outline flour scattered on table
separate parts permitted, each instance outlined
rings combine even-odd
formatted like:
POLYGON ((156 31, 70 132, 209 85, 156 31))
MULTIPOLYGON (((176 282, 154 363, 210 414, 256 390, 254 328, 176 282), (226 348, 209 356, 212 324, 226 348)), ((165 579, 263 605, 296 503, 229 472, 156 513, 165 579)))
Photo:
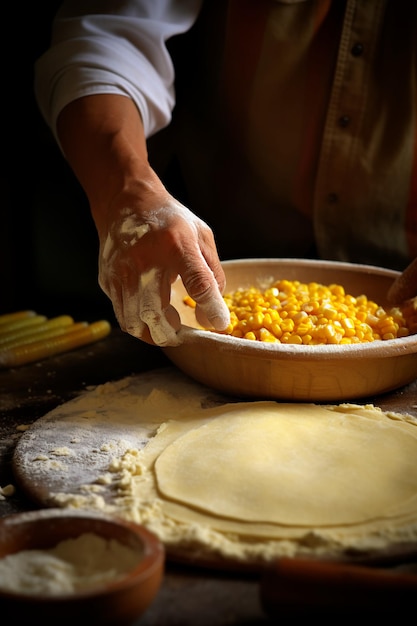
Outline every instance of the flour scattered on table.
POLYGON ((73 455, 73 453, 68 447, 64 446, 65 447, 55 448, 50 451, 51 456, 52 455, 57 456, 69 456, 73 455))
POLYGON ((16 430, 19 431, 23 432, 27 430, 31 426, 28 424, 21 424, 16 426, 16 430))
POLYGON ((348 404, 332 406, 259 402, 235 402, 191 381, 172 367, 101 385, 39 419, 22 437, 16 449, 14 467, 32 495, 45 505, 105 511, 146 526, 162 540, 169 554, 183 558, 225 560, 256 565, 281 556, 343 556, 347 554, 373 554, 417 540, 417 421, 410 416, 382 412, 377 406, 348 404), (52 449, 68 449, 71 453, 60 456, 61 468, 51 469, 52 449))
POLYGON ((4 500, 5 498, 10 497, 15 494, 16 490, 15 486, 11 484, 9 484, 3 487, 0 486, 0 500, 4 500))

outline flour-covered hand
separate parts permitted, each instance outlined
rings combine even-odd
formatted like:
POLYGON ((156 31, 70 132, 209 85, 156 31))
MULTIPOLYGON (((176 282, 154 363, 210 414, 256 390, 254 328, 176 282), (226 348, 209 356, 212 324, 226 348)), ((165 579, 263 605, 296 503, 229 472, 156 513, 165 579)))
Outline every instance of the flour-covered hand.
POLYGON ((225 278, 218 256, 212 232, 208 225, 168 194, 162 204, 145 212, 125 205, 117 213, 106 233, 102 232, 100 238, 99 283, 112 302, 116 316, 122 330, 136 337, 159 346, 176 346, 180 341, 178 331, 181 326, 179 315, 170 302, 172 283, 180 276, 188 293, 197 302, 196 311, 197 318, 219 331, 225 329, 229 322, 229 312, 221 294, 225 286, 225 278))
POLYGON ((213 234, 209 226, 171 196, 149 163, 144 125, 137 106, 131 99, 119 94, 98 94, 75 99, 62 110, 57 121, 57 130, 64 153, 86 193, 99 238, 99 284, 112 301, 115 314, 122 329, 140 339, 160 346, 177 345, 180 340, 178 332, 181 326, 179 314, 171 305, 171 284, 180 276, 188 293, 197 302, 196 315, 217 330, 224 330, 229 322, 229 312, 221 294, 225 286, 224 272, 219 260, 213 234))

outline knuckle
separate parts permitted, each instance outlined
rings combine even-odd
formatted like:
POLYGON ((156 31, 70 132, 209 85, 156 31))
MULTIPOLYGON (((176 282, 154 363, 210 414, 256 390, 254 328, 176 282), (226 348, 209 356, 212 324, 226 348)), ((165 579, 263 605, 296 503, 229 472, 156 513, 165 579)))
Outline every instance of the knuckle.
POLYGON ((190 296, 201 303, 208 299, 211 295, 213 291, 213 284, 211 280, 205 274, 199 273, 195 273, 187 282, 187 289, 190 296))

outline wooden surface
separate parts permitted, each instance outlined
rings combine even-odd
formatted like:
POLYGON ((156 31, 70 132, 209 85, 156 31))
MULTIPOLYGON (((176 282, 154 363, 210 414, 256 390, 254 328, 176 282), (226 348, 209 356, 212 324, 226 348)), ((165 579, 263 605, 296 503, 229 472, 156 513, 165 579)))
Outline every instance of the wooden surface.
MULTIPOLYGON (((100 476, 107 472, 115 457, 121 458, 128 449, 140 450, 154 437, 156 428, 169 418, 175 419, 179 410, 193 397, 196 404, 207 407, 227 402, 226 398, 196 383, 173 366, 157 368, 122 379, 130 384, 120 389, 118 385, 103 390, 103 385, 81 393, 80 400, 87 402, 88 419, 82 416, 83 412, 78 401, 63 403, 37 420, 27 433, 23 433, 15 448, 12 467, 16 484, 40 507, 54 506, 54 497, 58 494, 73 494, 85 496, 85 485, 97 484, 100 476), (156 410, 154 400, 148 410, 140 408, 140 400, 149 396, 156 389, 171 393, 175 406, 171 403, 167 413, 163 404, 156 410), (49 455, 54 449, 72 452, 68 454, 49 455), (49 458, 51 462, 34 463, 33 459, 39 456, 44 459, 49 458), (176 393, 181 398, 179 408, 174 400, 176 393)), ((114 500, 114 484, 100 484, 100 496, 111 505, 114 500)))
MULTIPOLYGON (((65 402, 87 387, 170 364, 160 350, 146 345, 115 329, 108 338, 100 342, 42 362, 7 371, 0 372, 0 487, 15 483, 11 464, 13 452, 23 427, 30 424, 60 404, 65 402)), ((238 624, 252 626, 276 623, 276 619, 269 620, 261 606, 259 577, 254 576, 209 570, 168 563, 162 587, 154 603, 138 622, 136 626, 173 626, 177 624, 184 626, 222 626, 228 624, 238 624)), ((407 413, 417 417, 417 380, 406 387, 380 397, 358 399, 358 403, 371 402, 386 410, 407 413)), ((0 501, 0 516, 37 508, 21 492, 0 501)), ((303 607, 302 593, 298 598, 296 588, 294 597, 288 607, 283 606, 280 615, 290 617, 295 607, 303 607)), ((345 615, 348 607, 343 607, 343 597, 339 607, 332 607, 332 614, 345 615)), ((321 616, 326 614, 326 607, 315 607, 314 611, 321 616)))

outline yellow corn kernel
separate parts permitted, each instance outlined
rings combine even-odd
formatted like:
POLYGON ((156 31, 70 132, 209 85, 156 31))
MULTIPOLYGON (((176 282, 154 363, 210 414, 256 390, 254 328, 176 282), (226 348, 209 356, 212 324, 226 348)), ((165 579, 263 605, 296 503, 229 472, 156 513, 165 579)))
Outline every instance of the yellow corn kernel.
POLYGON ((396 324, 388 322, 389 323, 377 327, 378 330, 381 335, 391 334, 396 337, 398 331, 398 327, 396 324))
POLYGON ((264 314, 263 319, 263 328, 269 330, 272 324, 272 318, 270 312, 268 312, 264 314))
POLYGON ((278 309, 276 308, 271 308, 273 309, 268 309, 268 314, 270 315, 272 322, 276 321, 280 319, 280 315, 278 309))
POLYGON ((291 333, 294 329, 294 321, 290 318, 286 318, 282 321, 281 326, 281 328, 284 333, 291 333))
POLYGON ((363 294, 356 296, 346 294, 343 285, 332 284, 328 286, 314 282, 306 283, 284 279, 279 279, 263 291, 254 287, 238 290, 223 297, 230 311, 230 323, 228 328, 222 333, 257 341, 267 341, 308 345, 330 344, 350 344, 408 336, 413 333, 417 333, 417 304, 394 308, 386 310, 363 294))
POLYGON ((316 314, 320 306, 320 301, 315 299, 314 297, 309 300, 303 303, 302 310, 306 311, 309 314, 316 314))
POLYGON ((184 304, 193 308, 197 307, 196 306, 196 302, 188 295, 186 296, 185 296, 183 300, 184 304))
POLYGON ((262 327, 263 323, 264 316, 261 312, 257 311, 252 315, 250 315, 248 319, 248 323, 252 329, 259 329, 262 327))
POLYGON ((366 310, 360 309, 359 308, 356 312, 356 319, 360 322, 366 322, 369 316, 369 314, 366 310))
POLYGON ((345 290, 343 286, 341 285, 336 284, 333 284, 329 285, 329 287, 330 291, 336 296, 345 297, 345 290))
POLYGON ((278 341, 276 337, 267 329, 262 327, 259 331, 259 339, 260 341, 273 343, 278 341))
POLYGON ((274 321, 271 325, 270 332, 278 339, 280 339, 282 337, 283 331, 280 322, 276 321, 274 321))
POLYGON ((302 345, 303 343, 302 337, 299 335, 295 334, 290 334, 286 343, 293 344, 302 345))
POLYGON ((379 322, 380 324, 380 319, 376 316, 373 314, 369 313, 364 321, 366 321, 366 323, 373 327, 378 325, 379 322))
POLYGON ((329 321, 330 320, 336 319, 338 315, 338 311, 328 304, 323 304, 317 311, 317 315, 322 316, 325 318, 329 321))
POLYGON ((297 326, 296 331, 297 335, 301 336, 302 337, 310 333, 311 331, 311 324, 307 323, 302 323, 297 326))
POLYGON ((295 324, 298 324, 307 320, 308 320, 308 315, 304 310, 300 310, 294 315, 293 319, 295 324))

